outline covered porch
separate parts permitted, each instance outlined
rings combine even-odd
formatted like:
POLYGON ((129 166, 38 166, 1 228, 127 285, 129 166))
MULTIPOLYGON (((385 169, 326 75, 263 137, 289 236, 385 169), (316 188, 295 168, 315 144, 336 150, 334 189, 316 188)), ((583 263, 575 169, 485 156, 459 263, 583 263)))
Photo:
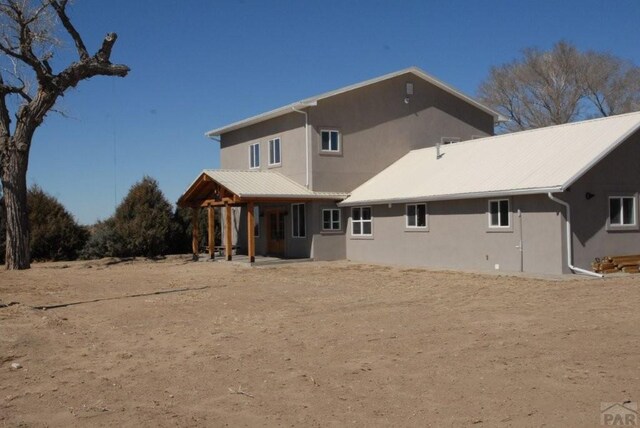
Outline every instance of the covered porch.
POLYGON ((306 228, 306 215, 302 211, 302 217, 297 217, 290 213, 290 208, 296 208, 301 205, 304 211, 307 202, 324 201, 332 203, 343 199, 348 195, 341 193, 315 192, 274 171, 260 171, 204 170, 178 200, 178 206, 192 209, 192 250, 194 261, 199 259, 202 233, 206 233, 207 241, 206 249, 209 259, 215 259, 217 250, 222 249, 224 260, 231 261, 234 257, 234 251, 238 246, 246 250, 246 254, 238 257, 252 264, 256 262, 256 234, 259 230, 260 217, 265 215, 265 233, 266 245, 261 257, 278 255, 281 259, 287 255, 284 250, 286 238, 284 230, 288 227, 284 220, 285 216, 291 215, 291 227, 306 228), (222 241, 220 245, 216 246, 216 216, 220 217, 222 241), (240 241, 239 224, 234 224, 234 219, 245 217, 242 221, 246 226, 241 229, 246 232, 242 244, 240 241), (200 230, 200 214, 203 209, 207 211, 206 231, 200 230), (234 246, 234 228, 238 240, 234 246))

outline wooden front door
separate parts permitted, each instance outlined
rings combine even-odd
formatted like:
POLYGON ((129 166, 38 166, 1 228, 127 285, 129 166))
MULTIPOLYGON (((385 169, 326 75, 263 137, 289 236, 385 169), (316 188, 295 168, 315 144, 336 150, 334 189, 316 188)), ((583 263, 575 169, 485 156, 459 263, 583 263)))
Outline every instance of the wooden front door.
POLYGON ((268 255, 280 256, 284 256, 285 248, 285 227, 284 210, 280 209, 267 210, 265 214, 267 221, 267 251, 268 255))

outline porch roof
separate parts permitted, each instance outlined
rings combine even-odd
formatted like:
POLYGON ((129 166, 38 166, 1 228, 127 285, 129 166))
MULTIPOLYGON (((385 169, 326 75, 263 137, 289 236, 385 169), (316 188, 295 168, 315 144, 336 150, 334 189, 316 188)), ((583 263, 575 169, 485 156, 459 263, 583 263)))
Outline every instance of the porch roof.
POLYGON ((178 200, 178 206, 200 206, 223 202, 231 204, 236 203, 282 200, 293 201, 318 200, 341 200, 347 197, 348 193, 332 192, 319 192, 310 190, 287 177, 275 171, 231 170, 215 170, 209 169, 202 172, 178 200))

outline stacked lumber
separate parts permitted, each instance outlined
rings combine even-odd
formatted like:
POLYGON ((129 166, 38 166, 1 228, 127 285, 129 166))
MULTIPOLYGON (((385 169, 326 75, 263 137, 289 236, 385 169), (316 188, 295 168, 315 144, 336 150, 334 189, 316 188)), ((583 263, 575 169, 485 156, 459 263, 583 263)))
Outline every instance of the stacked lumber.
POLYGON ((640 255, 627 255, 623 256, 606 256, 601 259, 597 257, 592 264, 592 269, 596 272, 605 274, 622 272, 627 273, 640 273, 640 255))

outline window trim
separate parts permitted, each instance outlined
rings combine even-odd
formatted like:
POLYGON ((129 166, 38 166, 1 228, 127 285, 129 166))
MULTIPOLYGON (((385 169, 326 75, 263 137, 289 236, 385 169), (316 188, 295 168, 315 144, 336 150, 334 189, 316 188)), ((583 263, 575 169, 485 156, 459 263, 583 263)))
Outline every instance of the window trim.
POLYGON ((260 144, 261 143, 257 142, 249 145, 249 169, 259 169, 260 167, 260 144), (253 159, 257 159, 257 164, 253 166, 252 161, 252 157, 254 158, 253 159), (255 148, 257 147, 256 153, 254 153, 254 148, 255 148), (257 157, 254 155, 257 154, 257 157))
POLYGON ((281 166, 282 164, 282 147, 281 138, 279 137, 274 137, 268 141, 268 166, 270 167, 274 167, 281 166), (275 143, 275 141, 277 141, 278 153, 278 162, 272 162, 272 155, 271 157, 272 152, 271 148, 275 143))
MULTIPOLYGON (((291 203, 291 232, 292 238, 301 239, 306 239, 306 230, 307 226, 306 215, 306 203, 291 203), (295 225, 295 219, 296 207, 300 207, 298 206, 302 206, 302 211, 304 219, 304 230, 302 230, 302 235, 300 235, 300 230, 296 230, 295 225)), ((299 218, 297 223, 300 223, 299 218)))
POLYGON ((488 199, 487 212, 488 229, 492 231, 513 231, 512 215, 511 202, 510 198, 501 198, 499 199, 488 199), (507 204, 507 220, 508 224, 505 226, 500 225, 501 221, 500 206, 498 205, 498 225, 493 225, 491 221, 491 205, 494 201, 499 203, 506 200, 507 204))
MULTIPOLYGON (((372 206, 358 206, 351 208, 351 222, 350 233, 353 238, 370 239, 373 237, 374 229, 373 230, 374 225, 373 222, 374 218, 372 206), (370 210, 370 220, 364 220, 361 218, 360 220, 354 220, 354 210, 358 209, 361 210, 367 208, 370 210), (365 222, 371 224, 371 232, 368 234, 363 233, 364 229, 363 225, 365 222), (354 233, 354 224, 358 222, 361 226, 361 233, 358 234, 354 233)), ((362 211, 360 216, 362 217, 362 211)))
POLYGON ((416 203, 405 203, 405 229, 408 231, 424 231, 428 230, 429 225, 428 218, 428 204, 425 202, 420 202, 416 203), (418 226, 418 211, 417 207, 421 205, 424 206, 425 226, 418 226), (415 206, 416 210, 415 215, 416 225, 414 226, 409 225, 409 216, 408 212, 410 206, 415 206))
POLYGON ((328 155, 338 155, 342 153, 342 137, 341 133, 338 129, 334 128, 321 128, 320 133, 320 153, 328 155), (338 145, 336 150, 331 150, 331 133, 334 132, 337 134, 337 145, 338 145), (329 132, 329 149, 324 149, 322 145, 323 139, 323 133, 329 132))
MULTIPOLYGON (((620 192, 607 197, 607 230, 615 231, 634 230, 638 230, 639 226, 638 221, 638 203, 636 194, 620 192), (624 223, 611 223, 611 199, 618 199, 622 201, 624 199, 631 199, 633 202, 632 211, 633 219, 633 223, 626 224, 624 223)), ((620 207, 620 211, 621 221, 624 221, 624 204, 621 201, 620 207)))
POLYGON ((338 232, 342 231, 342 223, 341 208, 322 208, 321 211, 321 230, 324 232, 338 232), (331 228, 325 228, 324 213, 327 211, 333 213, 334 211, 338 213, 338 221, 337 219, 338 227, 336 228, 333 227, 335 222, 333 218, 333 214, 331 214, 330 223, 331 228))

